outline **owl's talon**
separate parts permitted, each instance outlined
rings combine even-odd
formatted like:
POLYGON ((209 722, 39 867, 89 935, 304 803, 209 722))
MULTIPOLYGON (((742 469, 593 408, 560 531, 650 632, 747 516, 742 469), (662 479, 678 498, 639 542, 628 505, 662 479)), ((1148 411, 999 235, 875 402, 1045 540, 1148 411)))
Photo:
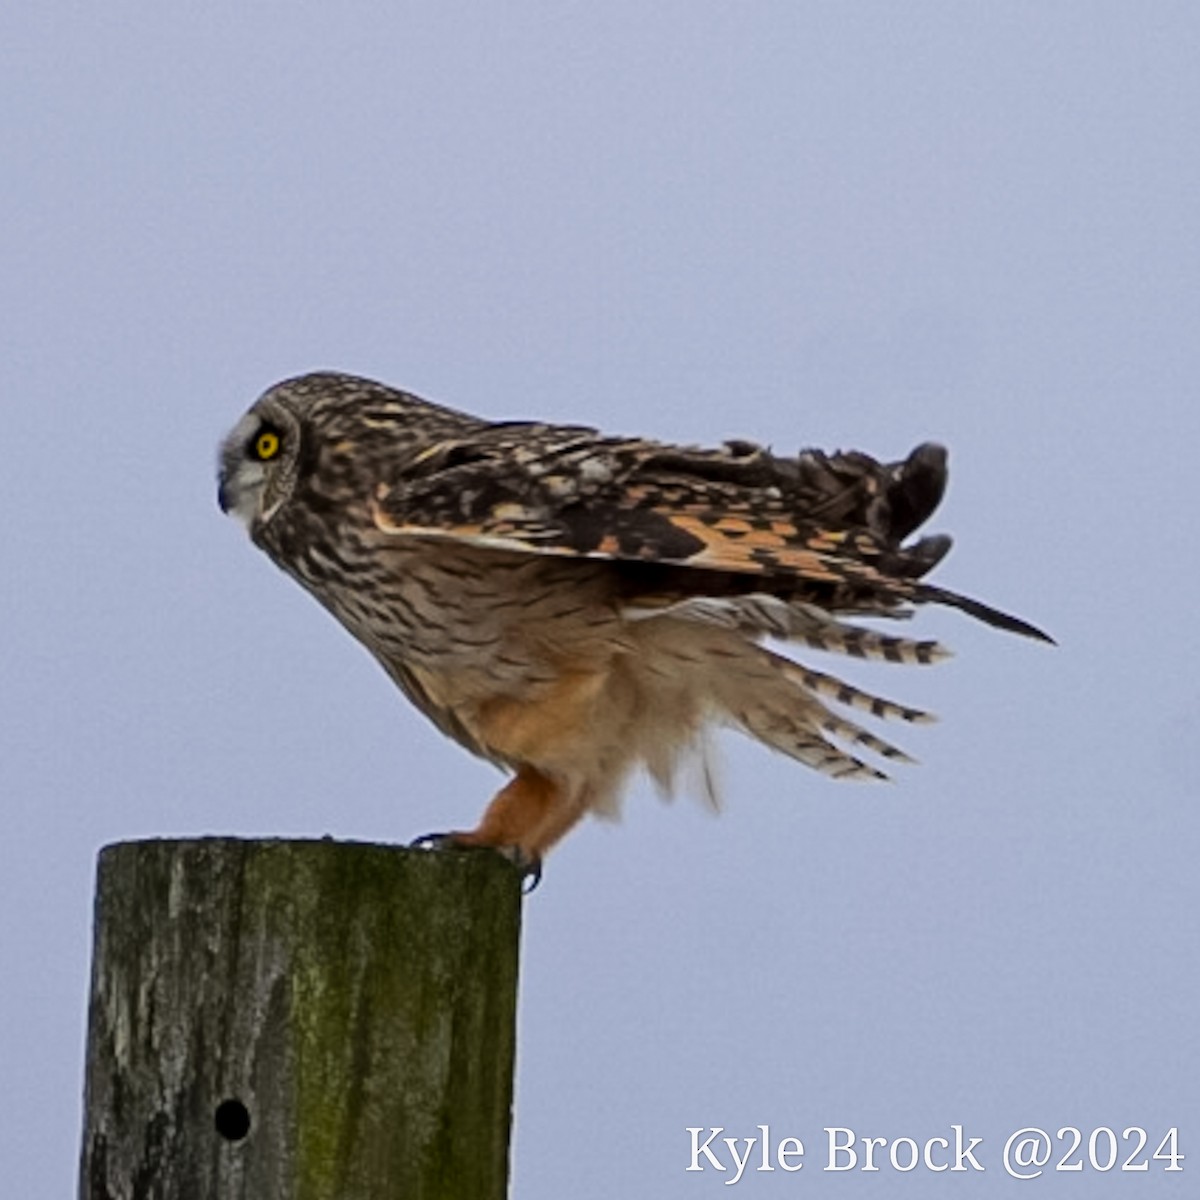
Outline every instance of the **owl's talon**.
POLYGON ((411 849, 432 851, 443 850, 456 844, 451 833, 430 833, 418 837, 409 842, 407 848, 411 849))
POLYGON ((501 854, 513 864, 521 875, 523 894, 527 895, 537 888, 541 881, 543 872, 543 861, 540 855, 530 853, 518 845, 495 845, 487 847, 501 854))
POLYGON ((523 894, 527 895, 537 888, 542 878, 542 860, 540 856, 530 854, 517 845, 496 846, 466 841, 453 832, 445 833, 430 833, 416 838, 409 842, 407 848, 435 852, 451 849, 469 850, 474 849, 488 849, 500 854, 513 864, 521 876, 523 894))
POLYGON ((522 883, 522 893, 529 896, 541 883, 543 872, 542 858, 538 856, 530 856, 515 846, 516 854, 510 856, 515 865, 521 873, 522 883))

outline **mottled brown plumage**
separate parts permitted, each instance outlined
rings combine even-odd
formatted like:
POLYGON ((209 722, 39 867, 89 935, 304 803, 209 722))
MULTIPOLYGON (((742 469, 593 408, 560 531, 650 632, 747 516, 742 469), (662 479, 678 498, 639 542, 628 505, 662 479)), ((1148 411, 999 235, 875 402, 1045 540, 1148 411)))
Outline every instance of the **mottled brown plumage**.
POLYGON ((845 747, 857 746, 896 761, 905 754, 826 705, 824 699, 879 716, 920 722, 927 716, 798 665, 759 644, 767 635, 865 658, 928 664, 947 653, 935 642, 909 639, 846 623, 844 615, 899 617, 927 601, 954 606, 1001 628, 1044 639, 1046 635, 1016 618, 922 580, 951 547, 945 535, 907 541, 942 499, 946 452, 932 443, 919 446, 903 462, 881 463, 862 453, 778 455, 744 440, 705 450, 600 434, 589 428, 522 422, 488 422, 354 376, 321 373, 284 382, 266 392, 227 438, 221 456, 220 504, 244 521, 254 542, 303 585, 370 649, 409 698, 450 737, 516 773, 473 832, 452 835, 457 841, 510 847, 535 860, 586 811, 613 814, 627 773, 640 764, 667 790, 683 755, 701 748, 705 726, 730 722, 767 744, 837 778, 884 778, 845 747))

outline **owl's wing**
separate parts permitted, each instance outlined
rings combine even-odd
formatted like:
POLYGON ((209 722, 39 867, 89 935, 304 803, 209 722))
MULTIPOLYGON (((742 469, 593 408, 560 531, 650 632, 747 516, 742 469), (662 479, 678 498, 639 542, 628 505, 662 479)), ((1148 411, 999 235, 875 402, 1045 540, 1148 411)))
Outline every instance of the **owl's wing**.
POLYGON ((955 606, 993 625, 1048 641, 1049 637, 1024 621, 963 596, 918 581, 949 550, 949 537, 928 537, 906 546, 902 542, 936 508, 946 481, 945 450, 929 443, 918 447, 903 462, 884 464, 862 453, 827 455, 809 450, 788 459, 746 442, 732 442, 717 450, 674 447, 646 440, 605 438, 586 428, 513 424, 497 425, 425 449, 376 490, 373 513, 377 527, 389 536, 455 539, 484 547, 526 553, 578 556, 685 569, 670 572, 667 591, 645 602, 676 603, 681 596, 721 594, 716 577, 746 577, 734 590, 809 599, 831 611, 897 614, 906 604, 932 602, 955 606))

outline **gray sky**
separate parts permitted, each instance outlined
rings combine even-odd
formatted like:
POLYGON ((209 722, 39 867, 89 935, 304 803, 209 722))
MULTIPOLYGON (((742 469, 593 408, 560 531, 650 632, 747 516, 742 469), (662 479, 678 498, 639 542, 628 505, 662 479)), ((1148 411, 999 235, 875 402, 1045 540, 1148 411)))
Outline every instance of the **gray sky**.
POLYGON ((51 0, 0 17, 0 285, 4 429, 0 686, 0 1161, 8 1194, 36 1200, 71 1194, 77 1157, 94 854, 113 839, 212 833, 339 836, 389 841, 472 822, 500 777, 437 735, 328 615, 261 557, 214 505, 214 444, 264 386, 316 366, 362 373, 492 417, 548 417, 696 442, 745 435, 787 452, 808 444, 898 455, 927 437, 951 446, 952 489, 933 524, 958 538, 937 579, 1042 623, 1062 645, 1027 644, 948 612, 925 612, 918 628, 951 643, 958 657, 934 670, 847 669, 855 680, 943 715, 900 740, 924 762, 889 787, 834 785, 733 735, 724 736, 725 815, 634 788, 621 826, 585 825, 549 860, 546 883, 526 908, 514 1176, 520 1198, 719 1195, 729 1174, 689 1172, 689 1125, 804 1139, 803 1172, 746 1173, 737 1194, 902 1195, 1017 1195, 999 1154, 1012 1130, 1144 1126, 1151 1144, 1178 1125, 1185 1173, 1053 1174, 1028 1188, 1051 1196, 1183 1195, 1200 1167, 1198 633, 1181 609, 1197 586, 1194 485, 1200 316, 1200 10, 1191 4, 719 3, 65 5, 51 0), (955 1124, 983 1140, 983 1174, 821 1173, 822 1127, 925 1141, 955 1124))

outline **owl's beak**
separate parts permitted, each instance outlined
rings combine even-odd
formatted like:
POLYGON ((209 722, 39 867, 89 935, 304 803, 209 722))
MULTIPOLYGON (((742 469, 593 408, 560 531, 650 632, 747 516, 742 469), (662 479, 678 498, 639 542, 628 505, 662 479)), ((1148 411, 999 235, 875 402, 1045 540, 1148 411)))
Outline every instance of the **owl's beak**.
POLYGON ((246 479, 240 477, 236 468, 232 470, 223 465, 218 474, 217 502, 222 512, 235 517, 248 529, 256 514, 257 504, 257 494, 255 488, 248 488, 246 479))

